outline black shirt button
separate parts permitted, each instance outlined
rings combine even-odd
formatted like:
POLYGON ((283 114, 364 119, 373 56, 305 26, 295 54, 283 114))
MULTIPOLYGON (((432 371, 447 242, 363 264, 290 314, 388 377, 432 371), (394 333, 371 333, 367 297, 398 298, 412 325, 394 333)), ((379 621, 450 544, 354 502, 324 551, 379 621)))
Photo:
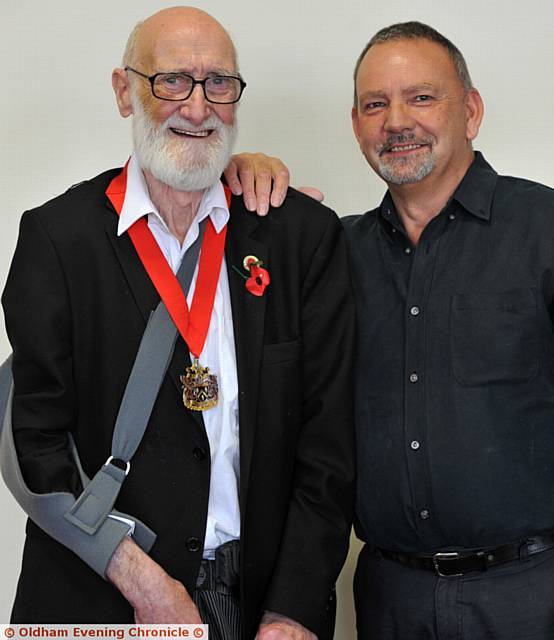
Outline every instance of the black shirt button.
POLYGON ((430 515, 429 511, 427 509, 423 509, 420 513, 419 515, 421 519, 425 520, 429 519, 430 515))
POLYGON ((410 445, 412 450, 416 451, 417 450, 420 448, 420 444, 419 441, 415 440, 413 440, 410 445))
POLYGON ((411 383, 415 383, 418 382, 419 378, 418 374, 415 372, 414 372, 410 374, 409 379, 411 383))
POLYGON ((199 447, 195 447, 193 450, 193 456, 195 460, 200 461, 204 460, 206 457, 206 452, 203 448, 199 447))
POLYGON ((189 552, 196 552, 200 550, 201 548, 201 542, 199 538, 195 537, 189 537, 186 541, 186 547, 189 552))
POLYGON ((455 214, 451 213, 448 217, 450 221, 451 221, 455 220, 456 216, 455 214))
POLYGON ((413 306, 410 310, 411 315, 413 316, 417 316, 420 314, 420 310, 419 307, 415 306, 413 306))
POLYGON ((411 254, 412 250, 411 247, 406 247, 404 250, 405 254, 407 255, 411 254))

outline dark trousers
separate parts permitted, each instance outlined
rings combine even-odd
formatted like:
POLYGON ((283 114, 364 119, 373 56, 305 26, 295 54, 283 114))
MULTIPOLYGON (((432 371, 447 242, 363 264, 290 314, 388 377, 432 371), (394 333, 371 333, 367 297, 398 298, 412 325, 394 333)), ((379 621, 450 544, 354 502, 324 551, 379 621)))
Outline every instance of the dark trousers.
POLYGON ((193 600, 197 606, 201 618, 204 624, 208 624, 208 636, 210 640, 241 640, 242 636, 242 628, 239 602, 235 595, 221 590, 201 590, 193 592, 193 600))
POLYGON ((202 560, 195 590, 193 594, 193 600, 197 606, 202 621, 209 626, 208 632, 210 640, 242 640, 242 623, 239 599, 239 543, 236 539, 218 547, 215 553, 215 560, 202 560))
POLYGON ((554 640, 554 550, 545 551, 526 560, 511 562, 491 568, 485 572, 472 572, 460 577, 439 578, 434 572, 410 568, 380 557, 364 547, 359 557, 354 582, 354 592, 359 640, 554 640))

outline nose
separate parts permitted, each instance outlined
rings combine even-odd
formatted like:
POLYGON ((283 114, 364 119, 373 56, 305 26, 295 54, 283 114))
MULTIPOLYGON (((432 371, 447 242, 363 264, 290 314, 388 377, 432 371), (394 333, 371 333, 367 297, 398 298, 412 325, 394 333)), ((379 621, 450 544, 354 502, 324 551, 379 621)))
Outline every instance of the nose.
POLYGON ((385 122, 385 127, 387 131, 398 133, 407 130, 411 130, 414 125, 413 118, 409 106, 402 102, 393 101, 389 105, 385 122))
POLYGON ((205 98, 202 86, 197 84, 194 88, 188 99, 183 102, 179 109, 180 115, 190 121, 192 124, 199 125, 211 115, 211 104, 205 98))

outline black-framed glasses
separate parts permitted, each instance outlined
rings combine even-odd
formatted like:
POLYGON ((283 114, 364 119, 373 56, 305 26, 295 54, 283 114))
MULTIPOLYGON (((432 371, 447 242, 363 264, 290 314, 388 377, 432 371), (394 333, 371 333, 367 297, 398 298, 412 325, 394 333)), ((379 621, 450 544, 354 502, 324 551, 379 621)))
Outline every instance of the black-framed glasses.
POLYGON ((131 67, 125 67, 125 71, 131 71, 144 78, 150 82, 153 95, 159 99, 171 101, 181 101, 189 98, 197 84, 202 86, 205 99, 209 102, 217 104, 231 104, 239 101, 246 84, 240 77, 224 75, 215 75, 199 80, 184 72, 163 72, 148 76, 131 67))

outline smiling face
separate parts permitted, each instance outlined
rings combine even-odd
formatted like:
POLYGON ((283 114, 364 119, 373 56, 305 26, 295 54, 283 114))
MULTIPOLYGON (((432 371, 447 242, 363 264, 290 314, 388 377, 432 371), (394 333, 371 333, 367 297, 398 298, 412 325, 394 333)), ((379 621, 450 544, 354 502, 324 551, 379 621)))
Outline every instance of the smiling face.
MULTIPOLYGON (((215 183, 228 163, 236 135, 234 104, 223 105, 206 102, 201 85, 196 85, 190 97, 183 101, 169 101, 156 98, 152 93, 149 81, 133 72, 115 69, 112 79, 121 115, 126 116, 133 114, 133 135, 135 150, 142 168, 150 172, 156 178, 178 190, 191 191, 203 189, 215 183)), ((176 8, 162 11, 148 19, 139 27, 131 54, 132 60, 125 60, 128 65, 149 76, 156 73, 182 71, 200 80, 213 74, 237 75, 235 53, 232 43, 222 26, 202 11, 189 8, 176 8)))
POLYGON ((476 89, 465 90, 452 61, 444 47, 429 40, 420 38, 393 40, 371 46, 360 65, 356 81, 358 101, 352 110, 353 128, 362 152, 371 166, 388 184, 397 186, 441 180, 448 176, 460 180, 473 158, 471 142, 477 135, 482 116, 482 103, 476 89))

